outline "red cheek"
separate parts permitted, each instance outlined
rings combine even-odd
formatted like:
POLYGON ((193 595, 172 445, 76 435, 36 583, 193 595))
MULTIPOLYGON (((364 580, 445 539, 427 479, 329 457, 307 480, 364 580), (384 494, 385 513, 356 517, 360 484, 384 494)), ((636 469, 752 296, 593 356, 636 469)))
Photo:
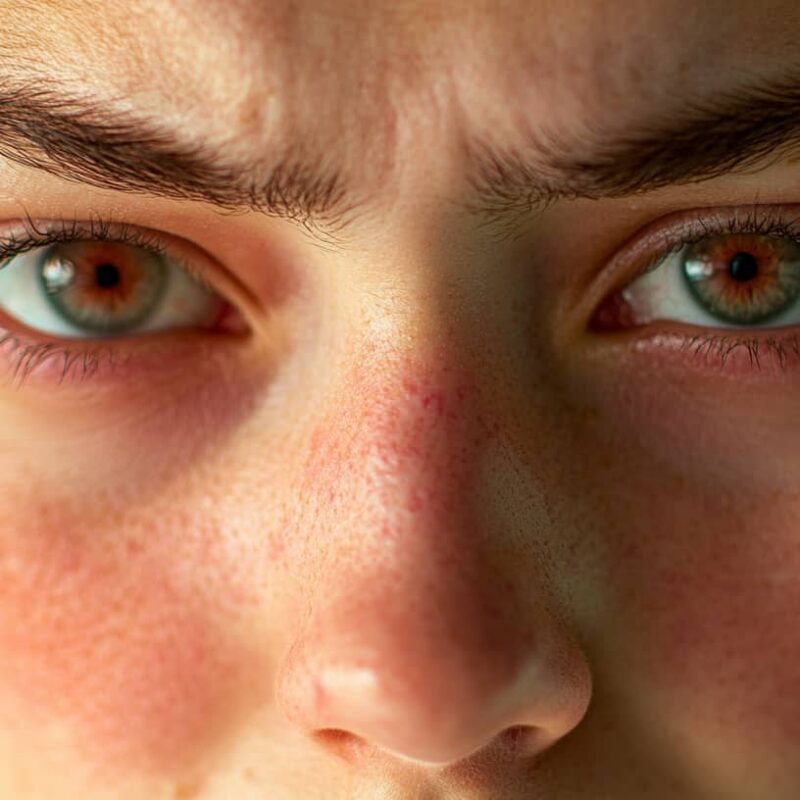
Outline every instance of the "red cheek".
POLYGON ((0 533, 0 714, 15 713, 35 729, 55 723, 68 731, 70 740, 86 761, 101 769, 174 774, 215 744, 230 723, 235 703, 232 693, 240 682, 247 656, 222 635, 207 607, 173 582, 167 569, 144 551, 112 552, 97 544, 107 539, 107 532, 99 532, 95 542, 86 530, 43 526, 0 533))

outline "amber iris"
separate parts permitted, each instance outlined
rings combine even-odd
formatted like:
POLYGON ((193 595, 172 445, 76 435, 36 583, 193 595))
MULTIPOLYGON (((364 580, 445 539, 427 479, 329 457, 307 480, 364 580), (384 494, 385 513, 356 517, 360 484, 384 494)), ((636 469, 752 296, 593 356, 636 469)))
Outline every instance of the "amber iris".
POLYGON ((789 239, 756 234, 734 234, 706 238, 687 248, 683 258, 682 269, 690 291, 703 308, 720 320, 744 325, 764 322, 778 316, 795 302, 800 294, 800 245, 789 239))
POLYGON ((84 330, 105 333, 120 333, 133 328, 151 316, 161 300, 167 283, 168 272, 162 257, 144 248, 113 242, 84 240, 53 245, 45 250, 39 263, 40 281, 51 304, 66 321, 84 330))

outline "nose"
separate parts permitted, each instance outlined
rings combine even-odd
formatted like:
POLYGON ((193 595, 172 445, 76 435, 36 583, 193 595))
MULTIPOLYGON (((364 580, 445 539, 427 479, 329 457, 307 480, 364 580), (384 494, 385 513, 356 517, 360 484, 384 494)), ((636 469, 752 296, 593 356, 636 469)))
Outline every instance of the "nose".
POLYGON ((528 756, 541 752, 570 732, 587 712, 592 684, 586 661, 549 601, 542 566, 515 558, 512 541, 522 529, 541 536, 544 518, 531 518, 530 498, 499 490, 506 442, 478 396, 469 373, 441 357, 388 356, 378 352, 364 355, 351 370, 331 412, 316 427, 303 475, 303 508, 293 528, 301 547, 306 594, 276 680, 277 701, 287 719, 317 740, 332 744, 347 739, 371 750, 431 765, 450 765, 500 743, 525 741, 528 756), (513 522, 519 509, 526 509, 517 526, 513 522))

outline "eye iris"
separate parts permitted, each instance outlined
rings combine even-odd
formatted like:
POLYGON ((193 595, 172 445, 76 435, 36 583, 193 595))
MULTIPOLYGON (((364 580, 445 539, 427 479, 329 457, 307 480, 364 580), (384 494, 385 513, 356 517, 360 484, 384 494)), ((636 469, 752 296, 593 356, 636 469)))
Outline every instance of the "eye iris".
POLYGON ((800 298, 800 246, 790 240, 758 235, 743 234, 712 237, 703 240, 688 248, 683 260, 683 275, 695 299, 708 311, 721 320, 739 324, 751 324, 763 322, 777 316, 800 298))
POLYGON ((49 302, 69 323, 88 331, 106 333, 122 333, 147 319, 158 306, 166 287, 168 271, 162 258, 146 249, 118 243, 85 240, 53 245, 45 250, 39 263, 39 276, 49 302))

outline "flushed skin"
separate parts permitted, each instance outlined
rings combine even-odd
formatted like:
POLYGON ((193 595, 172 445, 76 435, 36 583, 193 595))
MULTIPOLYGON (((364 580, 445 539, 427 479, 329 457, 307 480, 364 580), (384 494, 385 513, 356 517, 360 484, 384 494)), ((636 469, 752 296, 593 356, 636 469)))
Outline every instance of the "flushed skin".
POLYGON ((323 152, 340 154, 364 201, 341 246, 321 247, 301 226, 252 211, 233 215, 204 204, 69 182, 10 160, 0 160, 1 218, 108 215, 190 241, 221 265, 211 280, 246 316, 253 333, 243 340, 170 342, 127 377, 54 387, 42 376, 0 394, 0 797, 18 800, 201 798, 205 800, 403 799, 786 800, 800 796, 800 629, 798 372, 706 369, 666 348, 620 343, 588 329, 595 288, 611 255, 642 227, 666 213, 718 205, 797 202, 797 163, 775 158, 749 172, 626 198, 567 200, 514 220, 515 236, 478 223, 458 202, 466 194, 465 130, 509 141, 519 120, 576 131, 617 123, 645 108, 678 109, 687 91, 722 91, 743 76, 777 74, 798 59, 800 22, 794 3, 578 2, 175 1, 38 3, 9 0, 0 19, 1 69, 118 99, 216 149, 254 158, 269 151, 282 123, 286 138, 306 131, 323 152))

